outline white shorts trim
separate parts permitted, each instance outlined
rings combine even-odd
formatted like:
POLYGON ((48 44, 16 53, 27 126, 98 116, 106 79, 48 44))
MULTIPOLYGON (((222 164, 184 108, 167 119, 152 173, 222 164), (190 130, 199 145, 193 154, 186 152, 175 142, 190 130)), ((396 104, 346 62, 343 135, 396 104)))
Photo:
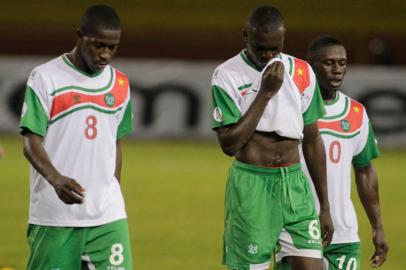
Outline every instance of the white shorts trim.
POLYGON ((90 258, 89 255, 82 255, 82 261, 86 262, 89 270, 95 270, 96 268, 94 264, 92 263, 90 258))
POLYGON ((281 249, 275 254, 275 258, 276 262, 279 262, 285 257, 291 256, 306 257, 321 259, 322 257, 322 252, 321 250, 309 249, 299 249, 294 246, 292 237, 291 236, 285 229, 282 229, 279 239, 279 243, 281 247, 281 249))
POLYGON ((270 265, 270 262, 264 262, 266 263, 256 264, 250 264, 249 267, 250 270, 265 270, 269 269, 270 265))

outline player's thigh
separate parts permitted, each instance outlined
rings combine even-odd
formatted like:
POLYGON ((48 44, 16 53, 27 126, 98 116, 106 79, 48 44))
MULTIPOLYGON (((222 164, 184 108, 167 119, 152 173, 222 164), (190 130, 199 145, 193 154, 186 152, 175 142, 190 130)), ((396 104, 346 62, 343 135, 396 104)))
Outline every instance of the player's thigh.
POLYGON ((226 189, 225 210, 225 219, 223 255, 223 264, 227 265, 230 269, 240 270, 251 269, 268 269, 270 262, 272 253, 282 226, 282 222, 280 210, 281 208, 273 191, 279 190, 272 181, 272 177, 247 170, 241 167, 231 167, 226 189))
POLYGON ((345 244, 334 244, 330 245, 326 248, 324 253, 325 269, 328 270, 360 270, 360 243, 347 243, 345 244))
POLYGON ((90 228, 87 234, 84 252, 82 255, 82 259, 89 269, 104 270, 132 270, 132 259, 130 237, 128 228, 128 224, 126 219, 116 221, 96 227, 90 228))
POLYGON ((322 255, 322 243, 320 225, 319 219, 316 211, 312 193, 307 180, 301 172, 291 178, 286 189, 289 195, 290 193, 289 200, 284 206, 284 227, 279 237, 279 249, 275 250, 277 254, 276 258, 277 260, 284 257, 290 256, 305 257, 321 259, 322 255))
POLYGON ((82 229, 74 228, 57 227, 34 225, 30 224, 28 228, 27 234, 30 251, 29 261, 27 267, 28 270, 49 269, 80 269, 81 261, 81 255, 83 248, 84 231, 82 229))

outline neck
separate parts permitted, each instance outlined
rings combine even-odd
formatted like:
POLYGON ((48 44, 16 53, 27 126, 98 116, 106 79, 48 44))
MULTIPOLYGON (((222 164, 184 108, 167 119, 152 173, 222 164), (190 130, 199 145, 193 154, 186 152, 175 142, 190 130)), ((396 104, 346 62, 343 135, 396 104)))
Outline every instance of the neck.
POLYGON ((243 52, 247 58, 258 70, 262 70, 264 68, 259 67, 251 57, 247 51, 247 50, 246 48, 243 52))
POLYGON ((331 101, 335 99, 337 94, 337 90, 331 90, 321 89, 321 93, 323 100, 329 102, 327 101, 331 101))
POLYGON ((88 74, 94 74, 95 72, 91 70, 90 69, 87 65, 85 61, 78 48, 76 46, 73 50, 68 53, 67 54, 68 59, 70 60, 72 64, 82 71, 88 74))

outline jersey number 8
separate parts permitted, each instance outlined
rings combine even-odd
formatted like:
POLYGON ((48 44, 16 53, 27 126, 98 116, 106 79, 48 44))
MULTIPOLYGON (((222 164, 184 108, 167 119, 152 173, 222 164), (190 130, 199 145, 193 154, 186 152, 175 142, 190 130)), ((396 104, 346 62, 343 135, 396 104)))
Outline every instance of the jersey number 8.
POLYGON ((86 123, 85 136, 88 140, 92 140, 96 138, 97 134, 97 130, 96 126, 97 122, 97 118, 93 115, 89 115, 86 119, 85 121, 86 123))

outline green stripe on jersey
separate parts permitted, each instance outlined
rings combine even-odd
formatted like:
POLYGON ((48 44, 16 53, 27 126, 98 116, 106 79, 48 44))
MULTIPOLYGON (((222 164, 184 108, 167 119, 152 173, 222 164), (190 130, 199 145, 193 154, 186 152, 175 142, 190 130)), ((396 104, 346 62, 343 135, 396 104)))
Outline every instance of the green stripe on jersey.
POLYGON ((252 86, 252 83, 248 83, 248 84, 243 85, 239 87, 238 86, 238 90, 242 91, 243 90, 252 86))
POLYGON ((75 85, 59 88, 53 91, 50 95, 53 96, 61 92, 65 91, 78 90, 86 92, 95 93, 102 92, 110 89, 112 85, 113 81, 113 68, 110 67, 110 79, 106 86, 99 88, 94 89, 86 88, 78 86, 73 86, 75 85))
POLYGON ((232 99, 226 92, 227 91, 216 85, 212 85, 212 95, 214 107, 212 118, 212 128, 216 128, 227 125, 237 123, 241 116, 241 113, 237 106, 232 99))
POLYGON ((127 105, 121 122, 120 123, 117 130, 117 138, 118 140, 125 136, 133 131, 133 114, 132 109, 131 100, 130 100, 127 105))
POLYGON ((48 118, 46 113, 38 97, 34 91, 31 87, 27 86, 26 89, 24 101, 22 114, 20 122, 20 133, 27 129, 36 134, 41 136, 45 136, 48 125, 48 118))
POLYGON ((318 84, 316 82, 316 84, 312 98, 311 102, 309 106, 305 112, 303 113, 303 117, 304 125, 308 125, 312 124, 322 117, 326 112, 324 107, 323 102, 318 84))
POLYGON ((340 138, 345 139, 349 139, 354 137, 360 134, 360 131, 358 131, 354 133, 346 135, 332 131, 321 130, 320 133, 322 135, 329 135, 340 138))
POLYGON ((336 115, 330 116, 325 116, 320 119, 324 120, 329 120, 338 119, 342 117, 347 115, 348 114, 349 104, 349 98, 347 97, 345 97, 345 103, 344 110, 340 113, 336 115))
POLYGON ((123 109, 120 107, 115 110, 108 110, 102 109, 93 105, 85 105, 83 106, 77 107, 60 115, 57 117, 49 121, 49 125, 50 125, 61 119, 74 112, 85 109, 91 109, 104 113, 109 114, 113 114, 123 109))
POLYGON ((372 127, 372 126, 369 122, 369 128, 367 141, 362 151, 357 155, 353 157, 352 162, 353 166, 358 167, 364 167, 369 165, 372 159, 377 158, 380 154, 376 141, 372 127))
POLYGON ((288 57, 289 61, 289 72, 290 76, 292 76, 293 70, 293 61, 291 57, 288 57))

